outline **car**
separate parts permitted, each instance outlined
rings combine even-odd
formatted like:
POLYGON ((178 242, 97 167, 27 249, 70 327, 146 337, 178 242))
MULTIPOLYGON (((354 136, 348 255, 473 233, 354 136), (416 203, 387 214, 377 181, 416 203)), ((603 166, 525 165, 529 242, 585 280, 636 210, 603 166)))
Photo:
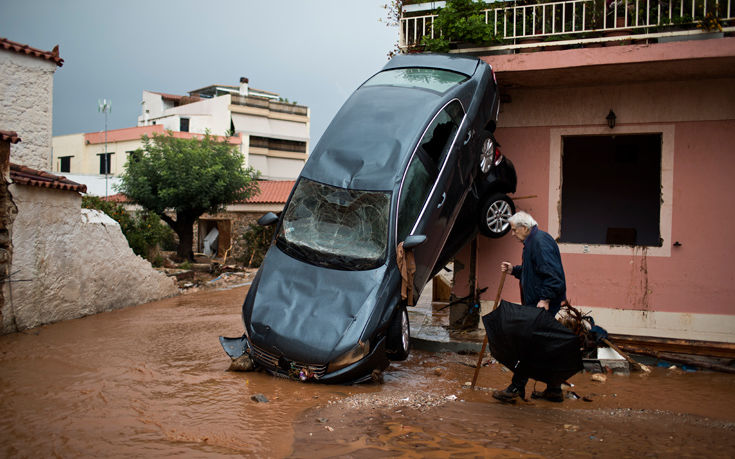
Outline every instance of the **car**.
POLYGON ((232 360, 245 358, 256 367, 296 379, 336 383, 361 382, 381 373, 392 360, 406 359, 410 350, 410 327, 406 302, 401 296, 402 279, 397 260, 398 251, 412 254, 416 267, 410 288, 417 299, 429 279, 478 231, 478 223, 488 219, 477 214, 485 207, 512 200, 497 197, 516 187, 513 165, 498 152, 493 135, 499 110, 497 84, 491 67, 478 58, 454 55, 422 54, 397 56, 355 90, 335 116, 308 159, 279 217, 269 212, 258 221, 263 225, 277 225, 271 246, 248 291, 241 311, 245 332, 241 338, 219 338, 232 360), (462 231, 452 231, 458 218, 472 220, 462 231))

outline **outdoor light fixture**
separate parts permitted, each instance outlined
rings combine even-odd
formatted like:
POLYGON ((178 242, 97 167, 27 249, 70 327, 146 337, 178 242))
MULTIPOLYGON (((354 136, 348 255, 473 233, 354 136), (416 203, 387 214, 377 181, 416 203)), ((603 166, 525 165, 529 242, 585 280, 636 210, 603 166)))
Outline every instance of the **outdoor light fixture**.
POLYGON ((615 127, 616 121, 616 116, 612 109, 611 109, 609 113, 606 118, 609 128, 612 129, 615 127))

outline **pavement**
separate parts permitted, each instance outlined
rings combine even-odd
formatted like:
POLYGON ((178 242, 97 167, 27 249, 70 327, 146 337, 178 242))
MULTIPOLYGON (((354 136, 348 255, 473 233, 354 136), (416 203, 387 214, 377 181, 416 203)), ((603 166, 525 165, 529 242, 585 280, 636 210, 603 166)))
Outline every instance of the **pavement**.
POLYGON ((460 353, 469 352, 480 352, 485 335, 481 322, 478 327, 465 330, 454 330, 449 328, 449 309, 446 302, 432 302, 432 284, 430 281, 422 293, 415 306, 408 306, 411 340, 412 348, 434 352, 443 352, 447 351, 460 353))

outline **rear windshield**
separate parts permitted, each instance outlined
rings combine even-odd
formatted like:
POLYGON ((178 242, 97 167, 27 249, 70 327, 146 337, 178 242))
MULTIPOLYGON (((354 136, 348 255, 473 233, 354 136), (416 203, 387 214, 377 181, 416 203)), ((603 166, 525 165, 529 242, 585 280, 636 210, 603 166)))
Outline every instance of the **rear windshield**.
POLYGON ((387 250, 390 198, 390 192, 361 191, 330 186, 303 178, 299 182, 284 214, 281 228, 277 240, 279 247, 288 255, 315 265, 344 270, 360 270, 373 269, 383 264, 387 250))
POLYGON ((403 87, 428 89, 442 93, 468 79, 468 76, 458 73, 445 70, 426 68, 402 68, 388 70, 378 73, 366 82, 363 86, 372 86, 383 85, 403 87))

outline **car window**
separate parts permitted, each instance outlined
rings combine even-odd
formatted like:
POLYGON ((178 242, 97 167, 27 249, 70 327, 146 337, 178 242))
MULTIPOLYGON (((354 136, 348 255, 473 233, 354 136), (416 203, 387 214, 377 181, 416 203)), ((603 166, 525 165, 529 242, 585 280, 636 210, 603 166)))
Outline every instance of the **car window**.
POLYGON ((338 269, 359 270, 372 269, 381 265, 386 255, 388 235, 390 200, 390 192, 363 191, 340 188, 319 183, 302 177, 296 188, 285 212, 277 240, 280 248, 293 257, 316 265, 338 269))
POLYGON ((461 123, 464 113, 461 105, 458 100, 454 100, 445 107, 434 119, 424 135, 420 143, 421 147, 437 166, 441 165, 452 144, 461 123))
POLYGON ((468 79, 468 76, 458 73, 445 70, 426 68, 402 68, 400 69, 393 69, 380 72, 367 81, 363 86, 370 86, 383 85, 403 87, 428 89, 442 93, 468 79))
POLYGON ((420 156, 416 154, 413 159, 407 170, 401 191, 399 204, 398 223, 398 242, 403 241, 409 234, 421 210, 434 181, 434 175, 430 173, 420 156))

